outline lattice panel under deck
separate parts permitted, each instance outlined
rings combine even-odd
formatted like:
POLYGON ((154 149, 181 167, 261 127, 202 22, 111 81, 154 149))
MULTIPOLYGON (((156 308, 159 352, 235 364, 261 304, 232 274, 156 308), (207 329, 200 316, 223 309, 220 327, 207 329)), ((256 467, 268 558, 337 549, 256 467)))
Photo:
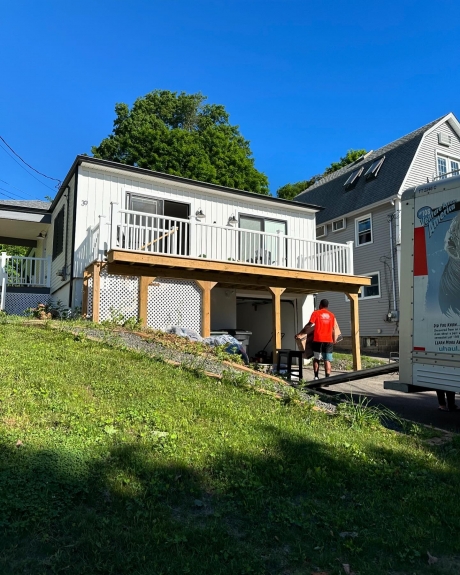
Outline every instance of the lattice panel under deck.
POLYGON ((126 276, 110 275, 102 269, 100 281, 100 321, 109 320, 120 318, 124 321, 130 318, 138 319, 138 290, 139 278, 126 276))
POLYGON ((201 291, 197 286, 194 281, 177 279, 160 278, 156 278, 148 288, 147 324, 149 328, 158 329, 164 329, 171 325, 175 325, 192 329, 201 334, 201 291))
POLYGON ((40 303, 47 303, 50 299, 50 294, 22 293, 13 293, 7 291, 5 298, 5 310, 8 314, 17 315, 23 315, 26 309, 30 307, 36 307, 40 303))

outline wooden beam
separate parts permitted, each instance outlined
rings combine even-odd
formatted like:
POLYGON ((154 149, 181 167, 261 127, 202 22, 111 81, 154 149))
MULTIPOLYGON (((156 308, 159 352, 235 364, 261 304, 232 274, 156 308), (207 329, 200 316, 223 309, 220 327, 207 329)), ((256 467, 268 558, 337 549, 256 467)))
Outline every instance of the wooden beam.
MULTIPOLYGON (((278 278, 277 269, 273 269, 273 276, 269 277, 246 274, 237 274, 215 270, 214 272, 197 269, 190 270, 158 266, 151 267, 139 265, 131 266, 125 263, 108 263, 108 270, 110 274, 131 276, 135 275, 142 276, 176 278, 193 280, 214 281, 231 285, 250 286, 264 289, 270 287, 277 287, 297 290, 301 293, 314 293, 326 291, 331 291, 343 293, 358 293, 362 284, 355 284, 335 283, 318 280, 299 280, 288 278, 278 278)), ((351 280, 355 279, 350 275, 351 280)))
POLYGON ((92 319, 94 323, 99 323, 100 319, 100 282, 101 262, 95 262, 92 267, 93 285, 92 311, 92 319))
POLYGON ((211 289, 215 286, 217 282, 203 281, 199 280, 195 280, 195 282, 200 288, 202 292, 202 296, 201 311, 202 311, 201 332, 202 337, 209 337, 211 330, 211 289))
POLYGON ((277 361, 277 354, 276 350, 281 348, 282 344, 281 325, 281 296, 285 289, 277 287, 267 287, 272 294, 272 330, 273 334, 272 338, 273 354, 273 363, 275 364, 277 361))
POLYGON ((347 295, 350 301, 351 325, 351 337, 353 360, 353 370, 357 371, 361 370, 360 339, 359 334, 359 318, 358 295, 353 293, 348 293, 347 295))
POLYGON ((88 285, 91 274, 88 270, 85 269, 83 273, 83 281, 82 304, 82 315, 85 319, 88 313, 88 295, 89 285, 88 285))
POLYGON ((139 321, 142 327, 147 327, 148 307, 148 288, 154 278, 150 276, 139 276, 138 297, 139 306, 138 317, 139 321))
MULTIPOLYGON (((371 278, 367 277, 301 270, 296 270, 270 266, 257 266, 244 263, 232 262, 222 262, 212 261, 200 258, 191 258, 114 250, 110 250, 107 257, 108 263, 120 263, 152 265, 164 267, 171 266, 178 268, 196 271, 228 272, 234 275, 238 273, 246 275, 254 275, 265 279, 270 278, 294 279, 304 281, 321 281, 336 284, 356 285, 360 287, 364 285, 370 285, 371 278)), ((266 284, 267 287, 272 284, 266 284)))

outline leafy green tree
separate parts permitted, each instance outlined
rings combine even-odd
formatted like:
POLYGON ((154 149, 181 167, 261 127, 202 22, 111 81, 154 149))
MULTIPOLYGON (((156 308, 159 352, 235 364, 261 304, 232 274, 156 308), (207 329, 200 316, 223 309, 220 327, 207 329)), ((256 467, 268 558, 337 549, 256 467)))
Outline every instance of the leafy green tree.
POLYGON ((324 171, 321 175, 316 175, 308 180, 304 180, 293 184, 289 183, 279 188, 276 193, 277 197, 291 200, 320 180, 325 176, 334 172, 357 160, 367 152, 363 149, 357 150, 352 150, 351 148, 343 158, 342 156, 338 162, 332 162, 324 171))
POLYGON ((29 248, 20 246, 15 246, 4 244, 0 244, 0 253, 5 252, 9 255, 26 256, 29 250, 29 248))
POLYGON ((247 190, 265 195, 269 194, 267 176, 255 169, 249 142, 240 134, 238 126, 229 124, 229 116, 223 105, 205 103, 208 98, 200 93, 190 94, 159 90, 155 90, 136 100, 131 109, 124 103, 116 104, 113 132, 98 145, 91 148, 95 157, 114 161, 206 182, 247 190))

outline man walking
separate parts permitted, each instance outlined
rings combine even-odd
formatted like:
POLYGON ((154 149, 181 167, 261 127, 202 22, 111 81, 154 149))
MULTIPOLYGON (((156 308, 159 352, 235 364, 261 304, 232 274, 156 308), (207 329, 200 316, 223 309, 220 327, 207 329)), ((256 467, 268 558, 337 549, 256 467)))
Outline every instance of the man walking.
POLYGON ((326 377, 330 377, 333 346, 335 339, 334 329, 335 323, 335 315, 328 310, 329 303, 327 299, 320 300, 319 309, 313 312, 307 325, 296 335, 296 339, 302 339, 304 335, 310 327, 314 326, 314 331, 312 348, 314 356, 313 362, 314 374, 314 379, 319 380, 319 367, 321 359, 324 360, 325 372, 326 377))

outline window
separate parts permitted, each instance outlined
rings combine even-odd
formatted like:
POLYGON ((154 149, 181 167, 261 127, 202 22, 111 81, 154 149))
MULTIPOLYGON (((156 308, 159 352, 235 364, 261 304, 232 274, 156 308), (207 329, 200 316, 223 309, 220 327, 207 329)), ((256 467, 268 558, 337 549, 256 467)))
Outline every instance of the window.
POLYGON ((64 229, 65 211, 65 207, 62 208, 54 220, 53 243, 53 260, 57 257, 63 252, 64 246, 64 229))
MULTIPOLYGON (((239 248, 240 250, 239 257, 241 261, 266 265, 282 265, 280 259, 286 257, 278 253, 279 247, 278 236, 278 232, 287 236, 287 223, 283 221, 241 215, 239 219, 240 237, 239 248), (271 235, 264 235, 256 232, 263 232, 271 235)), ((283 250, 286 254, 286 245, 283 250)))
POLYGON ((365 275, 371 279, 371 284, 368 286, 364 286, 361 288, 361 292, 358 297, 363 299, 380 297, 380 276, 379 272, 365 275))
POLYGON ((445 156, 437 155, 437 179, 444 179, 449 176, 455 176, 460 175, 460 159, 455 159, 445 156))
POLYGON ((343 218, 332 222, 332 231, 334 232, 342 230, 346 228, 346 220, 347 219, 343 218))
MULTIPOLYGON (((362 286, 361 291, 358 295, 358 299, 364 299, 379 298, 381 297, 380 290, 380 272, 375 272, 368 274, 362 274, 371 279, 371 284, 367 286, 362 286)), ((349 301, 349 299, 346 295, 344 300, 349 301)))
POLYGON ((447 159, 442 157, 438 157, 437 160, 438 178, 439 176, 442 180, 446 177, 447 171, 447 159))
POLYGON ((376 178, 385 159, 385 155, 384 157, 378 159, 373 162, 370 166, 365 175, 366 176, 366 180, 368 180, 376 178))
POLYGON ((316 239, 318 239, 327 235, 327 225, 321 225, 316 228, 316 239))
POLYGON ((355 220, 355 241, 357 246, 373 243, 372 228, 372 219, 371 215, 367 215, 362 217, 355 220))
POLYGON ((344 185, 345 189, 349 189, 356 184, 357 181, 362 174, 364 169, 363 167, 357 169, 352 171, 352 172, 346 181, 344 185))

